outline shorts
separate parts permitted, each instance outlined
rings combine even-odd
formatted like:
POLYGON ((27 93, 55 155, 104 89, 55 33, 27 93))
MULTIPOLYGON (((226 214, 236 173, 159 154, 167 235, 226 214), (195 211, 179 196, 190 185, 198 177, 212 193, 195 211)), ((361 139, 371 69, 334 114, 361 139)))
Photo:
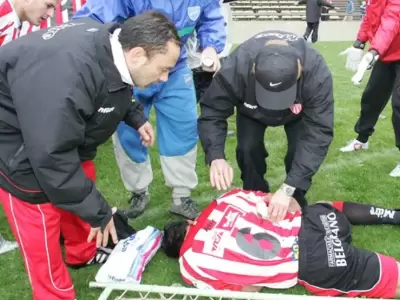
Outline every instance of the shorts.
POLYGON ((310 293, 319 296, 338 296, 357 297, 362 296, 372 298, 394 298, 396 293, 398 278, 398 265, 394 258, 382 255, 352 246, 351 224, 345 215, 329 204, 322 204, 309 205, 303 209, 302 227, 299 234, 299 284, 303 285, 310 293))

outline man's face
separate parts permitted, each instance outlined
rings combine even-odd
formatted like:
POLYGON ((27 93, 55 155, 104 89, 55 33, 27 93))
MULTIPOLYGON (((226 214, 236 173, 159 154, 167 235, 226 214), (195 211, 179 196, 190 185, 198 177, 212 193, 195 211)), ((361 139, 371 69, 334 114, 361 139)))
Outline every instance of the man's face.
POLYGON ((144 88, 150 85, 161 81, 165 83, 168 79, 169 71, 175 66, 180 54, 180 47, 176 44, 172 42, 168 42, 166 47, 167 52, 154 54, 151 58, 147 58, 145 51, 140 47, 132 49, 125 53, 125 56, 128 68, 134 84, 139 88, 144 88))
POLYGON ((57 5, 61 0, 24 0, 24 12, 26 20, 32 24, 38 26, 42 21, 47 19, 53 17, 55 9, 57 5))

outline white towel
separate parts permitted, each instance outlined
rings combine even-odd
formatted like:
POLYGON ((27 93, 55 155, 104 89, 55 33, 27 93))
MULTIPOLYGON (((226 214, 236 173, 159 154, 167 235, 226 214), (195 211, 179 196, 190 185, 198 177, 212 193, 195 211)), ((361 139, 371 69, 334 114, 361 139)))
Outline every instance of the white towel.
POLYGON ((127 283, 140 283, 143 272, 147 264, 155 254, 161 245, 162 237, 162 233, 154 227, 149 226, 144 229, 137 232, 124 240, 120 240, 113 250, 105 264, 101 266, 95 277, 95 281, 102 283, 122 282, 127 283))

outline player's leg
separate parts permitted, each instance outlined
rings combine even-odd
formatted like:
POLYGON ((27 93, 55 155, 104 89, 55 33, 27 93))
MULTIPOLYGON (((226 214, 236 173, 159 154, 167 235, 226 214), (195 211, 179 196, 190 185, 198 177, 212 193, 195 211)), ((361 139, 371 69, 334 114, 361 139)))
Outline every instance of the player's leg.
POLYGON ((346 216, 328 204, 317 204, 309 206, 304 209, 302 226, 299 236, 299 251, 300 255, 299 268, 299 283, 305 287, 311 293, 320 296, 339 296, 381 298, 394 298, 398 285, 398 267, 396 259, 351 246, 351 225, 346 216))
POLYGON ((379 206, 360 203, 352 202, 336 201, 331 202, 323 202, 328 203, 335 207, 338 210, 346 215, 351 224, 356 225, 381 225, 383 224, 400 225, 400 209, 390 209, 379 206))
MULTIPOLYGON (((63 238, 64 236, 65 256, 65 262, 71 267, 76 268, 96 263, 103 263, 108 257, 111 250, 103 249, 98 250, 96 246, 96 241, 88 242, 86 241, 91 229, 90 225, 79 218, 78 216, 67 211, 56 208, 60 216, 60 227, 63 238)), ((82 163, 82 167, 86 176, 90 179, 94 181, 96 180, 96 171, 94 163, 91 161, 86 161, 82 163)))
POLYGON ((314 24, 313 22, 313 30, 311 38, 312 43, 316 43, 318 40, 319 26, 319 22, 315 22, 314 24))
MULTIPOLYGON (((395 135, 395 140, 396 146, 400 151, 400 65, 397 63, 395 66, 396 78, 392 96, 392 122, 395 135)), ((392 171, 391 170, 390 176, 395 177, 400 177, 400 161, 392 171)))
POLYGON ((63 261, 61 247, 59 242, 60 234, 60 216, 58 212, 51 203, 41 204, 40 205, 30 204, 16 198, 4 190, 0 189, 0 200, 15 238, 17 240, 31 285, 34 300, 50 299, 69 300, 75 300, 75 295, 74 288, 66 266, 63 261))
MULTIPOLYGON (((289 123, 284 126, 287 138, 287 152, 285 158, 285 166, 286 174, 288 174, 292 168, 292 164, 296 150, 298 138, 299 138, 299 134, 302 130, 302 119, 297 120, 289 123)), ((306 191, 301 190, 297 188, 293 196, 297 201, 301 207, 307 206, 307 201, 305 197, 306 191)))
POLYGON ((190 219, 197 217, 198 210, 193 200, 190 198, 191 192, 198 184, 198 180, 196 172, 197 150, 197 143, 198 139, 197 128, 197 111, 196 98, 193 80, 192 71, 187 67, 183 67, 170 74, 168 81, 159 92, 154 102, 154 106, 156 111, 157 123, 158 146, 160 154, 161 164, 163 174, 167 186, 172 188, 172 203, 170 209, 171 213, 178 214, 190 219))
POLYGON ((306 27, 305 34, 304 32, 303 38, 307 41, 313 29, 313 23, 309 22, 306 22, 307 26, 306 27))
POLYGON ((395 76, 393 68, 390 64, 386 64, 378 60, 372 69, 370 77, 362 95, 361 102, 361 109, 359 118, 356 123, 354 130, 358 134, 357 138, 351 141, 344 147, 339 150, 342 152, 350 152, 364 149, 368 149, 368 139, 373 134, 375 126, 379 118, 379 116, 385 107, 391 96, 394 84, 395 76))
POLYGON ((255 120, 249 118, 237 112, 237 138, 236 159, 241 172, 241 179, 243 183, 243 188, 246 190, 254 190, 258 191, 269 192, 269 184, 264 178, 267 168, 266 159, 268 155, 264 142, 264 137, 266 126, 255 120))
MULTIPOLYGON (((126 189, 133 194, 130 199, 130 206, 127 212, 128 218, 134 218, 140 215, 144 210, 149 200, 148 187, 153 179, 153 175, 150 160, 148 153, 147 147, 143 146, 140 140, 138 132, 121 121, 113 137, 113 143, 117 164, 120 170, 121 178, 126 189)), ((151 107, 151 103, 154 95, 154 89, 151 87, 147 89, 135 91, 135 101, 140 101, 144 106, 145 115, 149 117, 151 107)))

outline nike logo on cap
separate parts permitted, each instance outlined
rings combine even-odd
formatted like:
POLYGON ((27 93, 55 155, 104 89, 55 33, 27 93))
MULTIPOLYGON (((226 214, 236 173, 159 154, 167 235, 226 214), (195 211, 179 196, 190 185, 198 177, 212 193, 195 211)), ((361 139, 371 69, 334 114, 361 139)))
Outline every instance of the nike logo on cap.
POLYGON ((270 82, 270 86, 273 87, 280 85, 282 82, 274 83, 270 82))

